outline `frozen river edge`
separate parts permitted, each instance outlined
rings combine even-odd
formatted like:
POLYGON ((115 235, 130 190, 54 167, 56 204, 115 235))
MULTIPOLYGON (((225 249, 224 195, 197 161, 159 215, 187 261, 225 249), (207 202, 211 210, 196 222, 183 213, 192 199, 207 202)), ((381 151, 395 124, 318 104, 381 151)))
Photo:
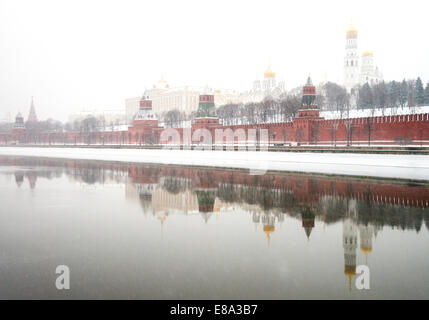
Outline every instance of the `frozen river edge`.
POLYGON ((80 148, 49 148, 27 147, 0 147, 0 155, 23 156, 84 160, 114 161, 136 163, 150 163, 168 165, 201 166, 240 169, 248 169, 254 174, 262 174, 266 171, 277 171, 311 173, 331 175, 345 175, 363 177, 429 181, 429 155, 402 155, 380 154, 334 153, 274 152, 240 151, 225 151, 169 150, 165 149, 157 150, 138 149, 80 148))

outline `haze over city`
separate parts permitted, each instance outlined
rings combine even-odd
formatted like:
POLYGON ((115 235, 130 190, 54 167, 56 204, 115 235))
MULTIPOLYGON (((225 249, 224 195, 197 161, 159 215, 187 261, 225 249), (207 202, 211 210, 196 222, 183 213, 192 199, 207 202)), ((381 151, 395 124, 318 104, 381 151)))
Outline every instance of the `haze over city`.
MULTIPOLYGON (((159 319, 187 317, 205 318, 245 316, 264 320, 290 310, 296 300, 389 300, 429 300, 429 255, 421 254, 429 251, 429 72, 427 28, 429 1, 247 0, 159 0, 0 1, 0 300, 140 300, 139 313, 156 314, 159 319)), ((300 301, 296 311, 313 311, 320 317, 320 305, 304 307, 300 301)), ((382 303, 379 311, 393 310, 382 303)))
POLYGON ((359 31, 359 51, 369 49, 374 52, 376 62, 387 80, 421 77, 425 83, 429 80, 428 43, 424 41, 425 29, 420 26, 426 17, 423 1, 305 1, 129 1, 10 1, 0 0, 0 119, 9 114, 13 117, 18 110, 27 115, 32 95, 34 97, 40 119, 53 118, 64 121, 70 113, 88 109, 122 109, 126 98, 140 95, 163 76, 172 86, 193 85, 232 89, 240 91, 249 90, 256 78, 261 79, 269 63, 279 79, 285 81, 287 90, 302 85, 309 73, 315 82, 326 80, 342 83, 345 33, 351 22, 359 31))

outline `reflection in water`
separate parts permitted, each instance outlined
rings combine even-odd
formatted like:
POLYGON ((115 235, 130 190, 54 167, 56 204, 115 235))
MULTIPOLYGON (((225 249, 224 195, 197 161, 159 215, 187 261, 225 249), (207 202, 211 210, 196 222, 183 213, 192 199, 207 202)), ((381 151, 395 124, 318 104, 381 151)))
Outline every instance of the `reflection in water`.
POLYGON ((175 215, 201 215, 203 223, 208 223, 213 214, 232 213, 237 207, 249 213, 251 222, 265 233, 268 247, 273 240, 279 224, 285 221, 285 216, 301 220, 302 231, 310 242, 313 230, 318 226, 342 223, 344 259, 344 273, 348 280, 348 289, 352 289, 353 279, 356 275, 358 245, 365 256, 366 264, 373 249, 373 238, 386 226, 403 230, 414 230, 419 233, 424 223, 429 229, 429 186, 371 182, 360 180, 334 179, 301 175, 280 175, 268 174, 261 176, 250 175, 243 171, 236 171, 112 163, 28 158, 2 157, 0 161, 0 168, 13 168, 13 170, 4 170, 3 174, 14 174, 16 184, 20 189, 26 179, 31 189, 35 189, 38 179, 50 179, 59 178, 64 175, 71 181, 89 185, 100 184, 125 184, 125 196, 128 201, 139 201, 144 215, 151 215, 164 224, 169 217, 175 215))

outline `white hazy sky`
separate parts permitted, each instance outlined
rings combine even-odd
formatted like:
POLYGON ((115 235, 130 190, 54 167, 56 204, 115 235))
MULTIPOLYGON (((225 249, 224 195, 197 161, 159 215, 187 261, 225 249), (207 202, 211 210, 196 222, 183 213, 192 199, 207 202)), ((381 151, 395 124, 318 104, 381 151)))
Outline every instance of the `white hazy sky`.
POLYGON ((125 98, 137 96, 159 79, 162 73, 171 86, 196 85, 242 90, 249 89, 257 75, 260 79, 269 62, 279 78, 285 81, 288 89, 302 84, 310 72, 316 82, 326 79, 341 83, 346 29, 352 19, 359 32, 359 50, 371 49, 386 79, 399 79, 421 76, 425 82, 429 80, 429 49, 427 15, 429 4, 428 0, 386 1, 376 0, 343 1, 328 0, 322 1, 250 1, 219 0, 209 1, 135 1, 77 0, 69 1, 51 0, 0 0, 0 119, 20 111, 27 117, 31 96, 35 97, 36 108, 40 119, 51 117, 65 121, 69 113, 87 109, 122 109, 125 98))

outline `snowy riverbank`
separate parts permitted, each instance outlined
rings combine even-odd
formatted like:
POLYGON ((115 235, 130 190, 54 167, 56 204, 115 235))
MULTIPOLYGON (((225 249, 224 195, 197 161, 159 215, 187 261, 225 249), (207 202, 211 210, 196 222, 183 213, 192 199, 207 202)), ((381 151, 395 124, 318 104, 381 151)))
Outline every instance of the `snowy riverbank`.
POLYGON ((28 156, 84 160, 94 160, 115 161, 139 163, 152 163, 178 165, 205 166, 249 169, 257 173, 266 170, 286 171, 358 176, 422 180, 429 180, 429 155, 401 155, 367 154, 299 153, 289 152, 285 153, 277 152, 254 152, 196 151, 168 150, 120 149, 62 148, 11 147, 0 147, 0 155, 28 156))

